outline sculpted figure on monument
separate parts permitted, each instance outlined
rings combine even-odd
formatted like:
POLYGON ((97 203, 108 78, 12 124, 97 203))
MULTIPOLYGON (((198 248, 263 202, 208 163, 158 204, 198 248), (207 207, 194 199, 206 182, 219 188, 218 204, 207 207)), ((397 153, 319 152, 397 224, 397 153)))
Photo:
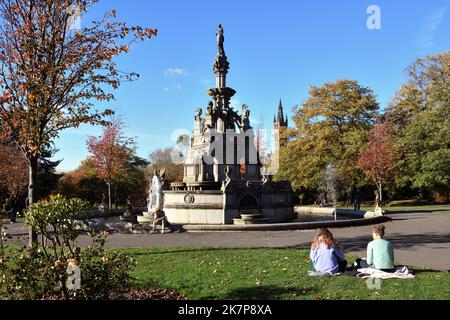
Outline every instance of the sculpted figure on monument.
POLYGON ((232 177, 233 169, 231 166, 227 166, 225 172, 226 178, 225 182, 226 180, 227 183, 231 181, 232 177))
POLYGON ((213 101, 209 101, 208 104, 207 108, 206 115, 211 115, 213 111, 213 107, 214 105, 213 101))
POLYGON ((242 117, 243 121, 245 119, 249 119, 250 115, 250 111, 247 105, 243 104, 245 105, 242 105, 242 109, 243 113, 242 117))
POLYGON ((247 105, 244 104, 242 107, 242 127, 245 128, 249 128, 250 126, 250 111, 247 105))
POLYGON ((218 29, 217 35, 217 39, 219 51, 219 55, 225 55, 224 48, 224 40, 223 29, 221 25, 222 24, 219 24, 218 29))
POLYGON ((195 120, 197 121, 201 121, 202 119, 202 108, 198 108, 196 111, 196 113, 195 120))
POLYGON ((150 212, 158 208, 162 208, 162 196, 161 185, 160 180, 157 174, 157 172, 155 169, 153 178, 151 183, 149 205, 149 210, 150 212))

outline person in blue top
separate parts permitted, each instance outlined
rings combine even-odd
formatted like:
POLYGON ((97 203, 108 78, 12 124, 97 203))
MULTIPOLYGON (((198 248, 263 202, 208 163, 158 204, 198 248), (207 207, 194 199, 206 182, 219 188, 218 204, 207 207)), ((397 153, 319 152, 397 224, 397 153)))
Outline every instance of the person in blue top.
POLYGON ((380 225, 373 228, 372 235, 374 240, 368 244, 367 249, 367 254, 366 261, 362 260, 357 260, 357 263, 360 268, 373 268, 387 272, 395 272, 395 268, 394 249, 391 243, 384 239, 385 231, 385 225, 380 225))
POLYGON ((331 232, 327 229, 319 229, 319 230, 314 239, 311 246, 310 258, 314 267, 315 271, 328 274, 332 274, 343 273, 346 271, 347 261, 345 260, 344 253, 340 248, 338 243, 334 238, 331 232))

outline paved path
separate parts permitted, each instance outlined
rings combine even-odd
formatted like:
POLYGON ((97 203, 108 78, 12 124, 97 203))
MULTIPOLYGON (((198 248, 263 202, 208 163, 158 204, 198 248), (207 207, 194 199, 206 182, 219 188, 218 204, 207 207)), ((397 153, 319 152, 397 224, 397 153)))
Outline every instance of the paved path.
MULTIPOLYGON (((396 262, 402 264, 430 268, 437 270, 450 271, 450 214, 414 213, 399 213, 390 215, 394 220, 386 224, 387 239, 391 241, 395 248, 396 262)), ((271 247, 275 248, 288 247, 309 248, 311 241, 316 231, 310 231, 272 231, 197 233, 126 235, 127 234, 114 234, 109 237, 107 243, 107 247, 142 247, 165 246, 194 247, 271 247)), ((371 226, 332 229, 335 236, 341 243, 347 253, 365 256, 366 245, 371 239, 371 226)), ((15 234, 24 233, 23 225, 18 224, 11 227, 9 232, 15 234)), ((89 244, 87 235, 79 238, 80 245, 85 246, 89 244)))

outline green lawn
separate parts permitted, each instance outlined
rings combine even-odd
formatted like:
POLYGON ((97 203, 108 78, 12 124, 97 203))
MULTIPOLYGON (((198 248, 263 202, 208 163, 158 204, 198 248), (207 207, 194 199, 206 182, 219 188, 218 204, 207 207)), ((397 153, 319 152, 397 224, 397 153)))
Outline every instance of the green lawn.
POLYGON ((236 249, 188 248, 151 248, 147 249, 125 249, 139 262, 133 273, 142 287, 173 289, 189 299, 282 299, 286 300, 295 299, 450 299, 450 273, 426 271, 418 271, 414 280, 383 280, 380 290, 369 290, 365 281, 355 277, 340 276, 336 277, 307 277, 310 264, 307 250, 291 249, 236 249))

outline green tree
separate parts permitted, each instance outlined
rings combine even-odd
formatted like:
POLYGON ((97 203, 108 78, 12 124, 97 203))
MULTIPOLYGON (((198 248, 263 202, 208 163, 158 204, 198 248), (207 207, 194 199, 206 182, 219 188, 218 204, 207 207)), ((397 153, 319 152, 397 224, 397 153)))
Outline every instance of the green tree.
POLYGON ((400 151, 400 157, 395 166, 396 171, 398 171, 396 182, 397 187, 402 188, 411 187, 415 190, 437 192, 445 196, 449 201, 450 168, 450 51, 416 60, 407 70, 408 80, 406 84, 402 85, 389 107, 386 114, 396 125, 395 135, 397 143, 397 147, 400 151))
POLYGON ((146 206, 148 186, 145 173, 149 163, 148 161, 136 155, 134 149, 129 156, 124 166, 124 173, 119 181, 117 181, 115 185, 116 187, 114 195, 116 206, 119 204, 124 205, 128 197, 131 197, 134 206, 135 205, 146 206))
POLYGON ((312 190, 324 190, 323 179, 328 164, 332 163, 336 166, 339 188, 344 191, 349 199, 352 190, 356 185, 361 184, 364 176, 361 170, 357 165, 358 155, 367 142, 368 134, 378 114, 379 107, 374 94, 371 89, 360 85, 357 81, 347 80, 340 80, 333 83, 326 83, 321 87, 312 86, 310 90, 310 96, 300 107, 295 109, 293 119, 297 128, 285 131, 287 144, 280 147, 280 172, 277 178, 291 180, 295 189, 312 190))
POLYGON ((37 194, 36 192, 37 199, 42 200, 48 197, 55 192, 58 186, 59 180, 62 175, 57 172, 57 167, 61 162, 63 160, 51 160, 58 151, 59 150, 54 149, 52 150, 44 150, 38 162, 37 186, 37 194))

